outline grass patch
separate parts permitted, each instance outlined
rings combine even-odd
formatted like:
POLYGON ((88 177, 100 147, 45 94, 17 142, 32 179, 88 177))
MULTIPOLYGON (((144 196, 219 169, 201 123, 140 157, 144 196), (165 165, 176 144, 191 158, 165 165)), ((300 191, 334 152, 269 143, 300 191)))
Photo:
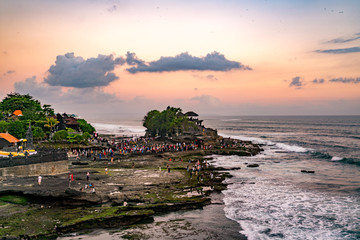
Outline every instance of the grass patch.
POLYGON ((28 202, 26 198, 22 196, 12 195, 2 195, 4 196, 0 196, 0 204, 1 206, 1 201, 4 202, 16 204, 24 205, 28 202))

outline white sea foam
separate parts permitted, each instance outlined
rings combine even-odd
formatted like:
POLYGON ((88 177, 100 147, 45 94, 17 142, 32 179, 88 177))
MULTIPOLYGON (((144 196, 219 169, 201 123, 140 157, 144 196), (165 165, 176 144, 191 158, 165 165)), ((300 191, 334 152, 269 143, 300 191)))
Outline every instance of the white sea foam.
POLYGON ((339 161, 343 160, 343 158, 335 156, 333 157, 332 157, 331 161, 339 161))
MULTIPOLYGON (((270 173, 266 174, 263 166, 258 172, 254 172, 253 169, 244 169, 236 171, 231 171, 233 178, 227 180, 230 184, 224 192, 225 213, 227 217, 238 222, 243 229, 242 233, 248 236, 249 240, 258 239, 302 239, 354 239, 354 232, 360 228, 360 223, 358 220, 360 212, 359 198, 354 196, 340 196, 332 195, 322 192, 312 192, 294 186, 278 178, 270 173), (255 184, 245 184, 251 182, 255 184)), ((236 156, 213 156, 216 164, 227 166, 241 165, 245 158, 236 156)), ((275 169, 270 172, 274 173, 275 169)))
POLYGON ((143 136, 145 133, 145 128, 141 126, 134 126, 118 124, 98 123, 91 123, 95 128, 98 133, 103 134, 113 134, 117 136, 143 136))
POLYGON ((254 137, 250 137, 241 135, 236 135, 218 134, 224 137, 228 137, 245 141, 250 141, 256 144, 258 144, 270 146, 275 146, 280 149, 290 152, 294 152, 305 153, 310 151, 310 149, 304 148, 299 146, 286 144, 284 143, 276 143, 272 141, 254 137))

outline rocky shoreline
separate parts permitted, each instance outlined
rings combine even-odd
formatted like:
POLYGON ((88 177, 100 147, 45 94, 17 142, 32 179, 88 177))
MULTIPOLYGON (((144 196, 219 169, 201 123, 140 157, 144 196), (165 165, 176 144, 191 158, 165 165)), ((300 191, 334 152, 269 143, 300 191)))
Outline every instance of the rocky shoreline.
POLYGON ((74 180, 69 183, 67 174, 43 176, 41 186, 37 182, 37 177, 3 177, 0 181, 0 234, 3 239, 54 239, 67 233, 83 231, 84 232, 99 228, 108 229, 132 225, 146 220, 153 221, 155 216, 175 211, 201 208, 212 203, 210 194, 214 192, 220 192, 225 189, 224 178, 232 177, 227 173, 219 171, 207 163, 206 159, 213 154, 249 156, 259 153, 262 149, 257 145, 242 141, 242 147, 226 147, 215 149, 200 149, 188 151, 168 152, 149 154, 134 154, 122 155, 115 153, 113 162, 108 158, 94 160, 85 157, 74 161, 69 161, 69 167, 74 180), (191 178, 187 168, 198 163, 203 166, 198 177, 194 174, 191 178), (89 180, 86 179, 89 172, 89 180), (167 168, 171 169, 169 174, 167 168), (87 187, 91 182, 91 187, 87 187))

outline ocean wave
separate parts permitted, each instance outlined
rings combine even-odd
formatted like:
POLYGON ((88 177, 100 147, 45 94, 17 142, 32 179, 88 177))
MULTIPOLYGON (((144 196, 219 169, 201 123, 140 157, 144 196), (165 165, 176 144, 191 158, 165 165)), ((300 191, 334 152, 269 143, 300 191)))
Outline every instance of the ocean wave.
POLYGON ((118 124, 98 123, 91 123, 95 128, 98 133, 103 134, 113 134, 117 136, 143 136, 145 133, 145 128, 141 126, 134 126, 118 124))
POLYGON ((225 213, 228 218, 237 221, 244 230, 240 231, 250 239, 298 239, 300 235, 305 239, 353 239, 359 226, 356 213, 359 209, 356 198, 350 197, 337 197, 319 193, 307 192, 289 185, 281 184, 274 185, 269 179, 264 179, 252 184, 235 184, 229 185, 228 190, 224 190, 225 213))
POLYGON ((290 152, 306 153, 307 152, 311 151, 311 149, 309 149, 299 146, 295 145, 291 145, 283 143, 276 143, 272 141, 263 139, 261 138, 251 137, 239 135, 235 135, 219 134, 220 135, 227 138, 228 137, 240 140, 246 141, 250 141, 256 144, 266 145, 269 146, 275 146, 280 149, 283 150, 290 152))
POLYGON ((344 158, 338 161, 344 163, 349 164, 353 164, 359 166, 360 166, 360 159, 348 158, 344 158))
POLYGON ((360 161, 359 159, 349 158, 334 156, 331 155, 327 153, 318 152, 314 151, 311 152, 312 156, 313 156, 317 158, 328 160, 333 162, 337 162, 347 164, 354 164, 360 166, 360 161))

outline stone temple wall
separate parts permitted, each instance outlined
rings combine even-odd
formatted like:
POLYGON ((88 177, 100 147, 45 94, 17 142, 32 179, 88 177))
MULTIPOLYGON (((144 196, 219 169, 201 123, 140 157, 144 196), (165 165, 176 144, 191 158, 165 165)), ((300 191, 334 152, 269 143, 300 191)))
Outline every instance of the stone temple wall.
POLYGON ((13 177, 22 176, 29 176, 48 175, 52 175, 66 173, 68 172, 68 167, 69 163, 68 159, 63 161, 50 162, 42 163, 32 164, 17 166, 10 167, 0 168, 0 176, 9 176, 13 177))
POLYGON ((66 151, 62 149, 50 149, 38 149, 36 154, 24 157, 16 156, 18 157, 0 158, 0 176, 23 176, 46 175, 50 175, 64 173, 68 172, 68 157, 66 151))
POLYGON ((0 168, 17 166, 24 165, 40 163, 51 162, 59 161, 68 160, 68 157, 66 151, 59 149, 39 149, 36 154, 25 157, 21 156, 5 158, 0 158, 0 168))

